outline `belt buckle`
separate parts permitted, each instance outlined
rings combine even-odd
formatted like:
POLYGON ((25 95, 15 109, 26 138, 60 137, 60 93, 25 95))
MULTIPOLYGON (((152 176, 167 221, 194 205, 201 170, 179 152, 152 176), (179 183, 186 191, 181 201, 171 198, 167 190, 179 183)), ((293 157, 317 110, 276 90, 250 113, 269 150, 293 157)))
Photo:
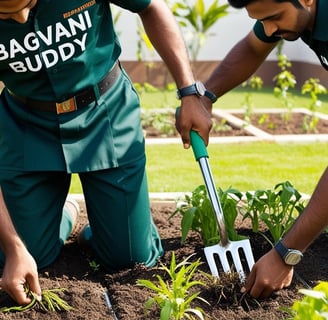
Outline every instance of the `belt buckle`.
POLYGON ((75 97, 73 97, 60 103, 56 103, 56 110, 57 114, 60 114, 70 112, 77 110, 77 106, 75 97))

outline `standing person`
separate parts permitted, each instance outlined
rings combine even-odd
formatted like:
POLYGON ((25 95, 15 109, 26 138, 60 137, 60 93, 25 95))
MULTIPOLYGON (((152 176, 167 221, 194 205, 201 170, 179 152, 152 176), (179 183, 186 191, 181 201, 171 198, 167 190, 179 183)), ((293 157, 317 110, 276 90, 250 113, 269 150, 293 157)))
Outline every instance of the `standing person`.
MULTIPOLYGON (((0 79, 5 84, 0 101, 0 182, 2 193, 0 197, 0 266, 4 267, 0 285, 20 304, 27 304, 30 300, 23 291, 25 283, 40 296, 41 291, 37 270, 51 264, 59 254, 62 245, 72 228, 62 220, 62 211, 70 185, 71 173, 79 173, 85 199, 91 232, 90 243, 103 266, 111 270, 128 267, 141 262, 152 267, 163 253, 159 235, 151 217, 145 168, 145 156, 144 139, 140 121, 140 108, 138 96, 130 80, 119 62, 121 47, 114 29, 109 0, 0 0, 0 79)), ((121 0, 110 2, 123 8, 139 14, 149 38, 171 72, 178 88, 189 88, 194 82, 187 54, 177 23, 163 0, 121 0)), ((186 94, 182 98, 182 109, 192 113, 191 128, 206 133, 211 125, 210 116, 197 96, 186 94)))
MULTIPOLYGON (((206 87, 212 94, 212 101, 248 79, 262 63, 280 39, 291 41, 301 38, 317 55, 323 67, 328 71, 328 24, 326 16, 328 9, 328 2, 324 0, 228 0, 232 6, 238 8, 245 8, 250 17, 257 20, 252 30, 241 40, 235 45, 213 72, 205 83, 206 87)), ((261 297, 265 298, 269 296, 275 291, 290 285, 293 274, 293 266, 301 260, 302 254, 311 243, 324 229, 328 224, 328 169, 326 169, 321 178, 305 210, 282 240, 269 252, 260 259, 253 267, 244 287, 255 298, 261 297)), ((204 97, 204 103, 210 112, 212 105, 210 99, 204 97)), ((188 124, 189 119, 185 118, 184 123, 188 124)))

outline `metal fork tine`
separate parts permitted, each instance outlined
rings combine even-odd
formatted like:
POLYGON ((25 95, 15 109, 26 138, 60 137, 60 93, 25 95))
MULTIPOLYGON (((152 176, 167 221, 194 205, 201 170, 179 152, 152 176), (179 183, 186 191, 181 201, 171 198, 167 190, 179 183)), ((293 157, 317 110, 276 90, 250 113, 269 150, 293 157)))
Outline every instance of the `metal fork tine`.
POLYGON ((240 250, 243 250, 249 270, 251 270, 254 264, 254 260, 250 244, 248 240, 241 240, 229 242, 227 246, 223 247, 218 244, 204 248, 205 255, 212 275, 219 277, 219 272, 217 264, 215 260, 216 255, 218 257, 221 265, 224 272, 228 273, 231 272, 231 267, 228 260, 227 254, 228 252, 231 254, 232 260, 236 270, 240 275, 241 280, 245 280, 245 271, 242 264, 240 257, 240 250))
POLYGON ((250 242, 247 240, 244 245, 243 247, 245 254, 246 259, 248 264, 249 270, 251 270, 255 262, 254 263, 254 259, 252 249, 250 245, 250 242))

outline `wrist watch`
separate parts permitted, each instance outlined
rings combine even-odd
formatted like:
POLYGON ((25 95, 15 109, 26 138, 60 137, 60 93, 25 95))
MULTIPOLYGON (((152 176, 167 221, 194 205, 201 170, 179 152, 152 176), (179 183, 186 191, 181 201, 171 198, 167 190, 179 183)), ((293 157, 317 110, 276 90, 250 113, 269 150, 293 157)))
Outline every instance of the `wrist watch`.
POLYGON ((212 92, 206 89, 203 83, 199 81, 196 81, 195 83, 191 85, 177 90, 177 95, 178 99, 182 99, 180 98, 190 95, 196 95, 200 97, 203 96, 205 96, 211 100, 212 102, 213 103, 217 101, 217 99, 216 95, 212 92))
POLYGON ((303 256, 302 252, 298 250, 294 249, 290 249, 285 247, 281 240, 279 240, 274 247, 275 249, 279 254, 287 265, 293 266, 299 263, 301 260, 303 256))
POLYGON ((203 83, 199 81, 197 81, 191 85, 177 90, 177 95, 178 99, 182 99, 180 98, 191 95, 196 95, 200 97, 205 95, 206 89, 203 83))

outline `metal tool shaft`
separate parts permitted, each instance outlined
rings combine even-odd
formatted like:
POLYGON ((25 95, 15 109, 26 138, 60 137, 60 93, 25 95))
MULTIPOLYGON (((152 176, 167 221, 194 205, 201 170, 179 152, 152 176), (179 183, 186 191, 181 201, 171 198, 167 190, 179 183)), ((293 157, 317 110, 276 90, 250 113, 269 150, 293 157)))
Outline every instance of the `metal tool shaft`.
POLYGON ((229 242, 225 224, 223 212, 219 199, 216 189, 212 174, 210 168, 207 157, 200 157, 198 161, 205 183, 208 194, 210 200, 217 219, 219 232, 222 246, 226 246, 229 242))

